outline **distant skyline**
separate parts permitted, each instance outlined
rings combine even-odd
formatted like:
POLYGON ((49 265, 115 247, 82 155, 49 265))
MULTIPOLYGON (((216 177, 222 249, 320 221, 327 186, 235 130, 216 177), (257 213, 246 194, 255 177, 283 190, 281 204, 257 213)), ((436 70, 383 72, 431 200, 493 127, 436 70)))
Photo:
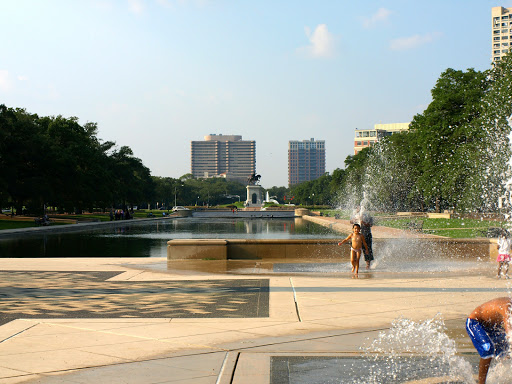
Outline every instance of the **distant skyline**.
POLYGON ((150 0, 93 0, 80 2, 61 0, 19 0, 1 2, 0 31, 4 37, 0 54, 0 103, 43 116, 53 115, 76 116, 80 123, 97 122, 99 139, 129 146, 154 175, 177 178, 191 172, 190 143, 210 134, 242 135, 243 140, 256 140, 256 170, 264 187, 288 186, 287 152, 289 140, 326 140, 326 172, 344 167, 344 159, 353 153, 354 129, 372 129, 376 123, 405 123, 423 111, 431 100, 430 92, 441 73, 448 68, 485 70, 491 67, 491 7, 512 7, 512 1, 460 0, 419 2, 411 0, 367 1, 320 1, 150 0))

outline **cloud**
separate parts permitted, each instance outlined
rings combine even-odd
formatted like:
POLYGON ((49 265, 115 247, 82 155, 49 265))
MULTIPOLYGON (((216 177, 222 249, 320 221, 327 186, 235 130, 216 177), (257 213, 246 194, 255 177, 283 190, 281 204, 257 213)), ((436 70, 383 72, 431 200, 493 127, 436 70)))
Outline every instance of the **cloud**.
POLYGON ((17 78, 20 81, 28 81, 28 76, 22 75, 18 75, 17 78))
POLYGON ((145 7, 144 1, 142 0, 128 0, 130 13, 131 12, 135 14, 141 14, 143 11, 145 7))
POLYGON ((309 40, 311 44, 307 46, 298 48, 298 52, 305 54, 310 57, 317 58, 325 58, 330 57, 334 54, 335 50, 335 40, 333 35, 329 32, 326 24, 319 24, 315 29, 312 34, 309 27, 305 27, 305 33, 309 40))
POLYGON ((389 18, 389 17, 393 12, 385 8, 380 8, 375 14, 368 18, 364 18, 363 21, 363 27, 366 28, 372 28, 376 26, 378 24, 382 22, 387 22, 389 18))
POLYGON ((442 35, 441 33, 430 33, 422 35, 414 35, 409 37, 405 37, 391 40, 390 45, 390 50, 407 50, 416 48, 422 45, 427 44, 432 42, 442 35))
POLYGON ((6 70, 0 70, 0 91, 5 91, 5 92, 9 91, 11 87, 11 83, 9 77, 9 72, 6 70))

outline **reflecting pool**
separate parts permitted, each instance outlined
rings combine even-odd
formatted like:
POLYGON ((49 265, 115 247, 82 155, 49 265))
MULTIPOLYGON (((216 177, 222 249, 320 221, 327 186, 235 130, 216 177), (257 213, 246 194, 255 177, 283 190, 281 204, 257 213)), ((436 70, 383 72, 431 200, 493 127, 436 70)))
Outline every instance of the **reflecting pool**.
POLYGON ((138 223, 134 220, 122 226, 112 227, 100 227, 96 229, 88 229, 80 232, 64 233, 31 234, 25 236, 6 239, 0 239, 0 257, 166 257, 167 241, 174 239, 229 238, 266 239, 306 239, 317 238, 330 239, 341 238, 340 234, 318 225, 297 218, 271 219, 253 218, 249 219, 233 218, 172 218, 164 220, 146 221, 138 223))

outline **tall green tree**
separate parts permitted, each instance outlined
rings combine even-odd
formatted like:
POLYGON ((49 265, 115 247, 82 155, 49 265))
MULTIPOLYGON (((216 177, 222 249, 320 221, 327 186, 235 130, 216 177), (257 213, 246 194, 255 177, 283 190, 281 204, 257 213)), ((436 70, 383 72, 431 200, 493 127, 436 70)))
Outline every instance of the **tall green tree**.
POLYGON ((465 72, 458 70, 449 69, 442 73, 435 86, 432 90, 432 101, 424 112, 415 116, 410 127, 411 131, 416 132, 420 151, 423 155, 418 164, 420 172, 416 185, 422 196, 434 203, 437 213, 443 208, 457 208, 461 194, 465 188, 465 180, 464 173, 456 170, 464 169, 466 165, 464 156, 460 156, 460 147, 465 145, 472 137, 471 123, 481 115, 482 111, 481 101, 490 85, 486 73, 469 69, 465 72))

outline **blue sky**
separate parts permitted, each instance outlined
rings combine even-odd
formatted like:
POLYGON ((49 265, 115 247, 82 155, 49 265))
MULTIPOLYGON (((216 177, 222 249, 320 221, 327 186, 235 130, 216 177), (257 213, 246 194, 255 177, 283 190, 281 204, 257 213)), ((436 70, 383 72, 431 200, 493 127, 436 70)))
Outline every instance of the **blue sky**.
POLYGON ((212 133, 242 135, 244 140, 256 140, 256 165, 263 187, 287 186, 287 148, 289 140, 325 139, 327 172, 344 167, 344 159, 353 153, 354 128, 367 129, 378 123, 408 122, 431 101, 430 92, 440 74, 448 68, 484 70, 490 68, 491 38, 491 6, 511 7, 512 3, 483 0, 431 0, 427 2, 408 0, 371 1, 319 0, 314 1, 172 0, 97 0, 81 1, 59 0, 3 0, 0 4, 0 32, 3 37, 0 52, 0 103, 42 115, 77 116, 81 124, 90 121, 98 123, 100 138, 131 147, 156 176, 178 177, 190 172, 190 142, 212 133))

